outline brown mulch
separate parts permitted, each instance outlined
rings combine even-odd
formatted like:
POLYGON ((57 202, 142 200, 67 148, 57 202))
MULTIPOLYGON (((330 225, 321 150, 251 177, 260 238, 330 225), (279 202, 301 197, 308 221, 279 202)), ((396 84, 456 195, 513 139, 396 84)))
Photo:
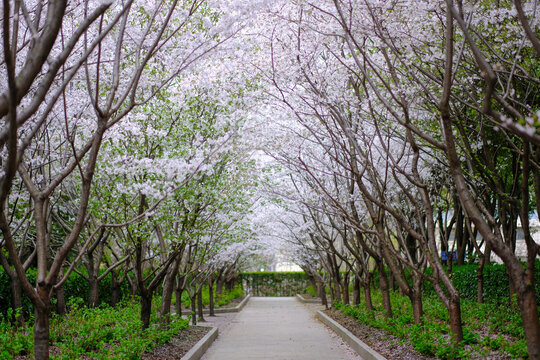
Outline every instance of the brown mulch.
POLYGON ((380 329, 373 328, 361 323, 351 316, 342 313, 340 310, 325 310, 326 314, 346 328, 377 352, 388 359, 413 360, 431 360, 437 358, 427 356, 419 353, 408 343, 403 341, 395 336, 387 333, 380 329))
POLYGON ((190 326, 190 327, 182 330, 165 344, 159 345, 149 352, 142 354, 141 359, 146 360, 176 360, 182 357, 200 340, 206 335, 211 328, 210 327, 190 326))

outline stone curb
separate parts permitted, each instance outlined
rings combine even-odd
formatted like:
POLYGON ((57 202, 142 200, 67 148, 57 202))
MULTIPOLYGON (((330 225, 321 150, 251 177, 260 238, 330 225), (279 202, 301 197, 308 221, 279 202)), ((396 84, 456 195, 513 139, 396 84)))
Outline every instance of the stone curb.
POLYGON ((375 351, 366 344, 360 340, 353 334, 348 330, 332 319, 321 311, 317 311, 316 314, 320 321, 331 329, 335 332, 354 350, 365 360, 385 360, 387 359, 375 351))
MULTIPOLYGON (((214 314, 225 313, 238 312, 243 309, 247 302, 251 296, 251 294, 248 294, 237 306, 230 308, 220 308, 214 309, 214 314)), ((191 313, 191 309, 183 309, 183 314, 186 315, 190 315, 191 313)), ((204 315, 208 315, 209 314, 209 310, 210 309, 206 308, 202 310, 204 315)), ((172 307, 172 309, 171 313, 173 313, 174 307, 172 307)))
POLYGON ((312 303, 321 304, 322 300, 319 298, 305 299, 302 295, 298 294, 296 294, 296 298, 303 303, 312 303))
MULTIPOLYGON (((221 313, 239 312, 239 311, 243 309, 247 302, 251 297, 251 294, 248 294, 242 301, 241 303, 240 303, 236 306, 232 308, 223 308, 215 309, 214 311, 216 314, 221 313)), ((206 311, 209 312, 209 310, 206 311)))
POLYGON ((189 352, 184 355, 180 360, 199 360, 204 354, 218 336, 218 327, 212 327, 210 331, 199 341, 191 348, 189 352))

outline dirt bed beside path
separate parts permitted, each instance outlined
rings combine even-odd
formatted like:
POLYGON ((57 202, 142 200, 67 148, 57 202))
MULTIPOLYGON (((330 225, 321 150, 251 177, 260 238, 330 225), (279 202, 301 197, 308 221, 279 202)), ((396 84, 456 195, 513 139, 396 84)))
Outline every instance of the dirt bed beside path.
POLYGON ((344 314, 340 311, 331 309, 323 311, 329 316, 350 331, 374 350, 388 359, 411 360, 431 360, 436 358, 423 355, 414 350, 410 344, 404 344, 400 343, 400 339, 379 329, 373 328, 360 323, 352 317, 344 314))
POLYGON ((172 338, 166 343, 155 347, 152 351, 145 353, 141 356, 141 360, 178 360, 183 356, 200 340, 206 335, 211 328, 209 327, 191 326, 183 330, 172 338))

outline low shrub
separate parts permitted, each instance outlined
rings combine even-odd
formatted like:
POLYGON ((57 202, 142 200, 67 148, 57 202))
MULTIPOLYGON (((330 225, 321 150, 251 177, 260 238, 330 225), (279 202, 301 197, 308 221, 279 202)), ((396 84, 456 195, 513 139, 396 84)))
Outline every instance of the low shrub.
MULTIPOLYGON (((56 347, 59 354, 56 358, 61 359, 75 359, 87 356, 97 359, 139 359, 143 352, 150 350, 158 344, 165 343, 173 336, 183 329, 189 326, 188 320, 173 315, 169 326, 159 326, 157 312, 153 311, 151 319, 151 326, 145 330, 141 330, 142 324, 140 320, 140 304, 134 299, 117 308, 106 306, 92 309, 85 307, 78 307, 81 301, 74 300, 71 304, 73 310, 64 316, 53 315, 50 324, 50 342, 52 347, 56 347)), ((0 343, 7 345, 0 348, 0 359, 10 359, 19 354, 32 354, 33 342, 31 325, 23 329, 15 329, 3 317, 0 321, 0 343)), ((155 298, 157 303, 160 298, 155 298)))
POLYGON ((352 316, 360 322, 369 326, 381 329, 390 334, 409 342, 420 353, 443 359, 469 358, 472 353, 477 357, 492 350, 500 351, 513 358, 527 358, 527 348, 524 340, 524 332, 519 309, 493 303, 481 304, 465 299, 461 302, 464 340, 457 344, 452 337, 448 323, 448 312, 439 299, 433 296, 424 297, 423 301, 424 315, 424 324, 413 324, 412 309, 409 299, 396 293, 390 293, 394 318, 385 318, 382 307, 382 296, 378 290, 373 290, 372 295, 374 306, 374 311, 367 310, 363 301, 359 306, 345 305, 339 303, 335 304, 336 309, 342 310, 345 314, 352 316), (481 338, 479 333, 486 333, 490 334, 481 338))

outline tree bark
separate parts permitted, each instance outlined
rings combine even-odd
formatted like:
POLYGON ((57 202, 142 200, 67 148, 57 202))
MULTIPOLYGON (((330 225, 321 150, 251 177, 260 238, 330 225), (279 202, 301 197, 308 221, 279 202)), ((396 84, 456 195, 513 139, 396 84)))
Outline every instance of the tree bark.
POLYGON ((343 277, 342 285, 341 286, 342 290, 342 294, 343 304, 346 305, 350 304, 349 285, 349 274, 345 274, 343 277))
POLYGON ((213 288, 213 279, 211 276, 208 281, 208 285, 209 287, 208 291, 209 297, 209 316, 215 316, 215 312, 213 288))
POLYGON ((415 324, 423 324, 423 309, 422 290, 423 278, 417 275, 413 280, 413 287, 411 290, 411 294, 410 298, 413 310, 413 316, 415 324))
POLYGON ((373 307, 371 293, 371 284, 372 276, 373 276, 372 272, 368 270, 367 272, 365 284, 364 289, 364 296, 367 309, 371 311, 373 310, 373 307))
POLYGON ((34 334, 34 356, 36 360, 49 360, 49 320, 50 304, 49 293, 50 287, 43 284, 37 284, 37 292, 44 307, 39 304, 35 305, 34 334))
POLYGON ((90 274, 88 278, 89 286, 89 307, 94 308, 98 306, 99 304, 99 285, 98 278, 94 274, 90 274))
POLYGON ((152 291, 148 292, 144 291, 141 291, 141 315, 142 329, 144 330, 148 328, 149 328, 150 324, 151 310, 153 293, 152 291))
POLYGON ((196 325, 197 323, 197 316, 196 299, 197 295, 195 293, 191 298, 190 296, 191 304, 191 311, 192 321, 192 325, 196 325))
POLYGON ((360 295, 360 280, 355 276, 354 280, 353 289, 353 301, 354 305, 359 305, 361 300, 360 295))
POLYGON ((25 319, 23 311, 22 296, 22 290, 21 286, 20 281, 16 272, 13 272, 14 277, 12 278, 10 275, 12 294, 12 306, 15 311, 13 315, 15 317, 11 320, 15 323, 15 320, 18 327, 24 327, 25 319), (17 311, 19 312, 17 317, 17 311))
POLYGON ((160 312, 161 322, 163 324, 168 324, 170 321, 170 312, 172 301, 172 297, 175 287, 175 282, 177 275, 179 266, 181 261, 181 257, 179 256, 175 260, 173 264, 169 269, 165 278, 163 282, 162 300, 160 312))
POLYGON ((198 317, 198 321, 206 322, 205 321, 203 311, 203 299, 202 290, 203 286, 201 285, 199 291, 198 289, 197 298, 198 317))
POLYGON ((382 296, 383 300, 383 304, 385 312, 385 316, 392 319, 393 315, 391 307, 391 303, 389 294, 388 283, 386 272, 384 268, 384 263, 380 260, 377 264, 377 268, 379 275, 379 286, 382 296))

